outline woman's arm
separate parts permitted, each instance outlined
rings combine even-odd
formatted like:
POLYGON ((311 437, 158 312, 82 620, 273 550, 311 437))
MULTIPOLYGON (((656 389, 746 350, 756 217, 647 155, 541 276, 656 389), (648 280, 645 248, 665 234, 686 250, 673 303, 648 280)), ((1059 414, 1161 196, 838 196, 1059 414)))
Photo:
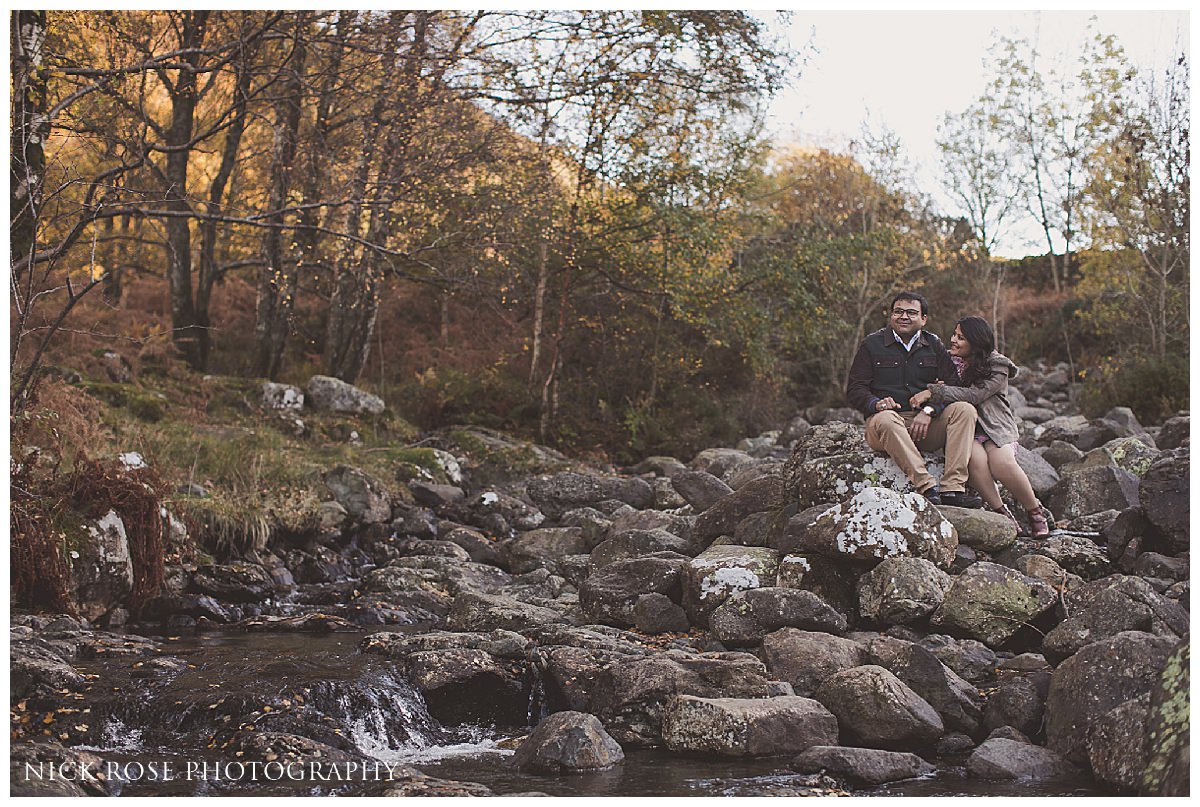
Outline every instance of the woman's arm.
POLYGON ((1008 380, 1007 371, 1003 368, 993 368, 991 375, 969 387, 953 386, 942 384, 931 384, 927 387, 931 395, 930 400, 934 403, 948 403, 962 401, 977 405, 1007 388, 1008 380))

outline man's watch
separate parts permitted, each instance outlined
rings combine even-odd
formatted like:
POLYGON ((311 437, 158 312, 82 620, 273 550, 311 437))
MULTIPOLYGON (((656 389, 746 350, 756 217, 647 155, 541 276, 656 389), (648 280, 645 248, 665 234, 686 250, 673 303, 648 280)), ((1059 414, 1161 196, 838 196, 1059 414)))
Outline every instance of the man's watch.
POLYGON ((935 414, 936 410, 932 405, 926 404, 921 407, 922 412, 928 415, 932 418, 935 414))

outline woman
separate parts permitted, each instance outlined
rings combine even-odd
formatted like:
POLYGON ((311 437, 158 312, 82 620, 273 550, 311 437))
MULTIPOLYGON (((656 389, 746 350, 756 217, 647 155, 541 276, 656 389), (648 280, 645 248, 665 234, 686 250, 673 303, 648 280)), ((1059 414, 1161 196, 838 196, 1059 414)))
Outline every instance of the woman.
POLYGON ((1027 513, 1035 539, 1046 537, 1050 531, 1046 515, 1035 495, 1027 475, 1017 463, 1013 447, 1018 438, 1016 421, 1006 395, 1009 380, 1018 370, 1009 359, 996 351, 993 328, 983 318, 971 316, 959 320, 950 339, 949 352, 959 370, 959 378, 952 381, 952 385, 937 383, 911 397, 910 403, 915 409, 927 402, 938 404, 965 401, 975 405, 978 411, 976 438, 968 468, 969 483, 980 495, 989 509, 1004 514, 1016 524, 1016 518, 1003 503, 996 484, 997 480, 1009 490, 1027 513))

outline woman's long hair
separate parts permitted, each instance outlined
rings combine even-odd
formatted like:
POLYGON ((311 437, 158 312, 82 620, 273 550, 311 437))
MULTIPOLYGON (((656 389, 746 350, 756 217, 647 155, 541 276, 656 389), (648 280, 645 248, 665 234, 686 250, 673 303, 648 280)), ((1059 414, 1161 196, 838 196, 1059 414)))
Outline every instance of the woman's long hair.
POLYGON ((995 338, 993 329, 985 319, 975 316, 969 316, 961 319, 957 324, 971 349, 965 358, 966 364, 962 373, 962 383, 969 387, 978 381, 989 377, 991 373, 989 358, 995 347, 995 338))

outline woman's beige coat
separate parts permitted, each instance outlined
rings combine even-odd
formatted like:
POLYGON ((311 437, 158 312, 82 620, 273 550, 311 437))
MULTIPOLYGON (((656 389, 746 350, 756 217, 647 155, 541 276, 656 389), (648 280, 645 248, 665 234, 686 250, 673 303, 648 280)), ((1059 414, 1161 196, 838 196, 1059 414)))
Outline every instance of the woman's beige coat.
POLYGON ((1015 364, 999 352, 993 351, 988 359, 990 374, 968 387, 939 384, 928 385, 933 403, 946 404, 958 401, 965 401, 976 406, 978 413, 978 426, 989 439, 998 446, 1016 442, 1019 436, 1015 417, 1007 396, 1009 379, 1017 374, 1018 370, 1015 364))

